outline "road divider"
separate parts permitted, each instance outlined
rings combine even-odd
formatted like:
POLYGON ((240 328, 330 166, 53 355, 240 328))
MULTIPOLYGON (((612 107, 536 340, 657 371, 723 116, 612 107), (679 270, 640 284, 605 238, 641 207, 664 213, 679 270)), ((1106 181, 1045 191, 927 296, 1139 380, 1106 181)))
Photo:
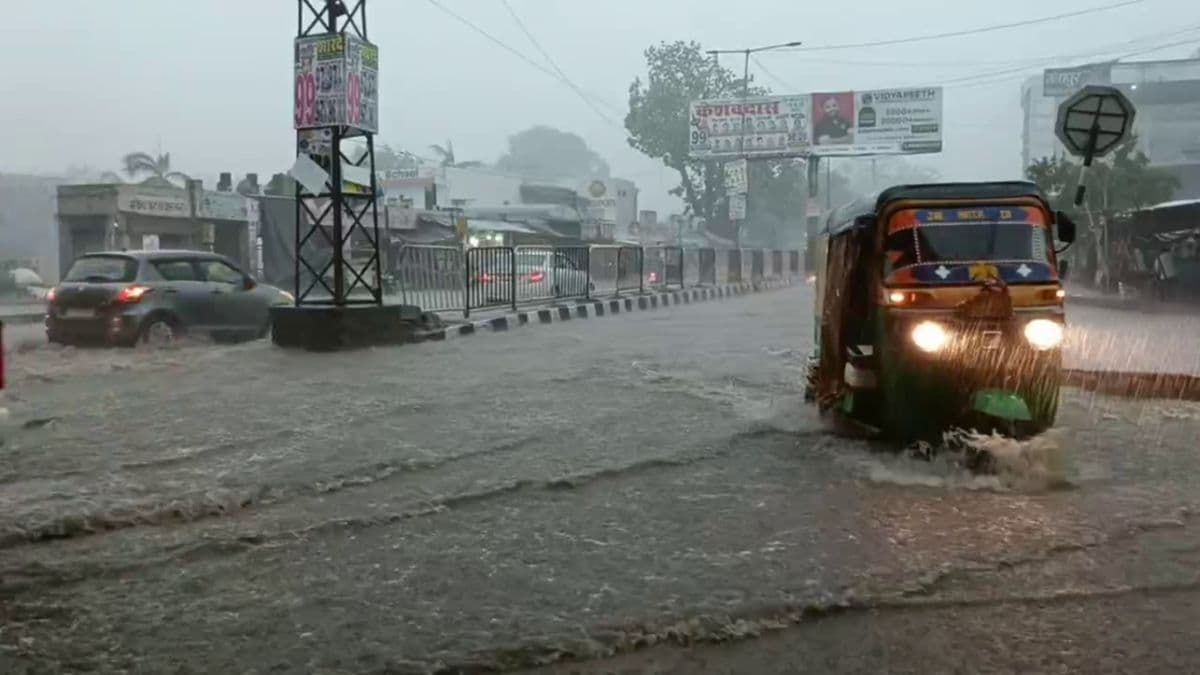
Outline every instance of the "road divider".
POLYGON ((753 293, 784 288, 795 285, 796 279, 782 278, 712 286, 659 291, 640 295, 576 301, 551 307, 536 308, 444 327, 424 332, 418 336, 420 341, 436 341, 473 335, 485 332, 504 332, 513 328, 532 325, 542 325, 610 316, 641 311, 652 311, 657 309, 736 297, 753 293))
POLYGON ((1080 369, 1065 369, 1063 376, 1063 385, 1112 396, 1135 399, 1160 399, 1167 400, 1200 401, 1200 377, 1178 373, 1096 370, 1080 369))

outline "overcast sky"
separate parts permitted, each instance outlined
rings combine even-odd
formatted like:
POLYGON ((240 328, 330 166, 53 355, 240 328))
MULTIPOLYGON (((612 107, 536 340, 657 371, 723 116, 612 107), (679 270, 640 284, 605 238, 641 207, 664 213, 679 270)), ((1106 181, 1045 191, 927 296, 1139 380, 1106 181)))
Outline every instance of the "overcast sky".
MULTIPOLYGON (((120 156, 130 151, 170 151, 175 169, 202 176, 225 170, 269 175, 290 165, 292 151, 292 40, 295 34, 296 0, 46 0, 37 3, 6 0, 0 29, 6 64, 0 74, 0 172, 58 173, 71 164, 116 170, 120 156)), ((1195 42, 1135 58, 1182 58, 1200 46, 1200 4, 1192 0, 1144 0, 1138 4, 1061 21, 938 40, 840 50, 764 54, 758 57, 775 78, 752 64, 752 73, 772 90, 821 91, 945 83, 945 153, 919 160, 936 165, 945 178, 1011 178, 1020 175, 1020 81, 1045 65, 1066 65, 1123 54, 1191 37, 1195 42)), ((508 0, 537 40, 577 86, 608 103, 599 109, 620 125, 631 79, 644 72, 643 48, 663 40, 691 39, 711 48, 737 48, 799 40, 810 46, 874 42, 1002 24, 1113 4, 1120 0, 915 0, 812 3, 793 0, 605 0, 508 0)), ((566 85, 531 66, 425 0, 369 0, 369 33, 381 51, 381 141, 427 156, 429 144, 453 140, 458 158, 494 161, 505 149, 508 135, 539 122, 579 134, 612 165, 615 175, 631 178, 642 188, 641 207, 674 210, 678 204, 664 193, 675 184, 672 173, 628 147, 623 130, 602 118, 566 85)), ((531 60, 545 62, 499 0, 437 0, 531 60)), ((730 66, 740 68, 740 57, 728 57, 730 66)))

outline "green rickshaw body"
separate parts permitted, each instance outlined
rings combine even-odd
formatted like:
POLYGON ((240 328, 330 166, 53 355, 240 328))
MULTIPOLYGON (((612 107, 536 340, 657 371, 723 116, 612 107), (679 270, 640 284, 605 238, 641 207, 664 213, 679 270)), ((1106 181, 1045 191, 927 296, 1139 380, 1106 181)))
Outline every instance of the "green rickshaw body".
POLYGON ((1053 425, 1057 411, 1065 316, 1051 228, 1054 217, 1035 185, 1018 182, 900 186, 834 212, 820 234, 815 325, 816 350, 811 358, 807 397, 827 412, 834 412, 899 440, 934 438, 950 427, 996 429, 1015 434, 1037 433, 1053 425))

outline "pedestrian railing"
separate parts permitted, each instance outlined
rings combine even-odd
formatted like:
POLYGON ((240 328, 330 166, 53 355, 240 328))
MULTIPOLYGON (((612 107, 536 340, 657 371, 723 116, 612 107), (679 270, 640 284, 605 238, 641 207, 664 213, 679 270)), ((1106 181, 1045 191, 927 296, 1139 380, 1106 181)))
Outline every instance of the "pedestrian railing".
POLYGON ((465 273, 464 252, 460 247, 407 245, 398 249, 394 257, 395 261, 385 286, 385 294, 398 294, 403 304, 416 305, 427 311, 441 311, 462 310, 466 305, 464 288, 465 273))
POLYGON ((696 248, 672 246, 643 247, 614 245, 474 247, 408 245, 398 248, 388 274, 388 295, 430 311, 462 311, 465 317, 477 309, 508 308, 515 310, 522 305, 610 296, 659 290, 790 277, 800 274, 800 255, 798 251, 696 248))

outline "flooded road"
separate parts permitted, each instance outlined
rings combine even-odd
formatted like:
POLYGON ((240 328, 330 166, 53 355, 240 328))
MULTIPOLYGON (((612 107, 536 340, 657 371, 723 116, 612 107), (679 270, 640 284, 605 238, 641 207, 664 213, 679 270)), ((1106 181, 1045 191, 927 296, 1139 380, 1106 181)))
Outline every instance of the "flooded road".
MULTIPOLYGON (((998 477, 969 474, 944 455, 931 463, 831 434, 802 402, 803 365, 811 333, 808 288, 606 319, 572 322, 434 344, 325 355, 286 353, 263 344, 187 347, 150 353, 35 349, 12 357, 0 471, 0 672, 417 673, 528 669, 561 660, 625 653, 612 661, 553 664, 547 672, 797 672, 797 663, 824 672, 971 672, 1151 670, 1195 662, 1196 570, 1200 569, 1198 403, 1118 399, 1067 389, 1057 430, 1025 444, 990 439, 1004 466, 998 477), (705 643, 766 635, 727 646, 705 643)), ((1108 316, 1080 311, 1070 361, 1130 359, 1108 316)))

